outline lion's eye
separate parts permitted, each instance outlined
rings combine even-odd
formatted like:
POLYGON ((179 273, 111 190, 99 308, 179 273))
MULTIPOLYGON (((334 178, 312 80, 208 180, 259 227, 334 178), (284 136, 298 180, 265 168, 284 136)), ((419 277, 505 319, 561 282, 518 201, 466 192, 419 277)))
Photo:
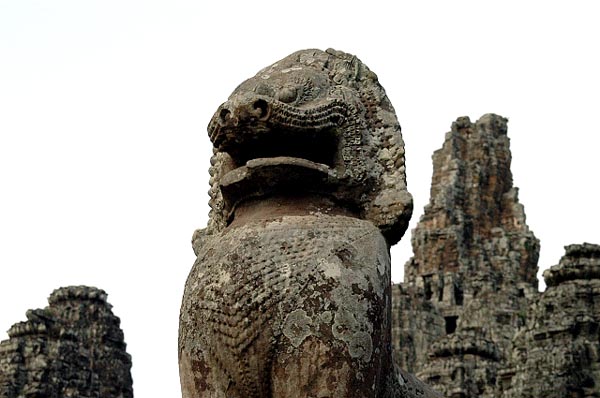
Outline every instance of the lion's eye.
POLYGON ((278 100, 285 103, 291 103, 295 101, 296 101, 298 94, 298 90, 294 87, 289 87, 289 86, 281 89, 278 94, 278 100))

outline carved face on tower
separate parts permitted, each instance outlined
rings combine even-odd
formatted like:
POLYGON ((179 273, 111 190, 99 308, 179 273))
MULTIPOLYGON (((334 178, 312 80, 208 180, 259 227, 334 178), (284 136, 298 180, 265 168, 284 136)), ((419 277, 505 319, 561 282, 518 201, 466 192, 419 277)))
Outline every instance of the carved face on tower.
POLYGON ((211 217, 208 228, 216 232, 225 227, 234 217, 236 207, 246 200, 278 195, 292 196, 306 194, 324 195, 361 218, 370 220, 378 226, 391 244, 399 240, 405 231, 412 212, 412 198, 406 189, 403 144, 399 125, 392 107, 375 75, 356 57, 332 50, 305 50, 297 52, 262 70, 254 77, 242 83, 218 109, 209 124, 208 131, 216 152, 211 162, 211 217))

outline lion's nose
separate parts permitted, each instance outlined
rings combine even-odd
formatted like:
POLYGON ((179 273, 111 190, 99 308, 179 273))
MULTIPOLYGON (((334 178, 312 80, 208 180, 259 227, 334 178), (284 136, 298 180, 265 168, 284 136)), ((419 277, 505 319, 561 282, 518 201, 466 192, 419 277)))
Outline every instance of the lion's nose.
POLYGON ((259 120, 265 121, 269 117, 271 109, 271 108, 269 104, 266 100, 262 99, 256 99, 252 104, 252 112, 257 118, 259 120))
POLYGON ((255 121, 267 121, 271 113, 271 105, 266 99, 253 97, 254 98, 246 98, 229 101, 223 104, 218 112, 218 123, 223 127, 234 127, 241 123, 251 123, 255 121))
POLYGON ((232 118, 233 116, 231 110, 230 110, 225 106, 223 106, 219 112, 218 117, 220 126, 226 126, 231 123, 232 118))

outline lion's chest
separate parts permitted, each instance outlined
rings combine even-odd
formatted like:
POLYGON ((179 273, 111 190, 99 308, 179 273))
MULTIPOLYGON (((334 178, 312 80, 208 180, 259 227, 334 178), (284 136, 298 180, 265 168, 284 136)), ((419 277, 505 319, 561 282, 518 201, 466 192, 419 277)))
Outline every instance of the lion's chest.
POLYGON ((239 227, 230 229, 205 241, 187 281, 182 310, 182 333, 184 345, 201 347, 210 362, 230 379, 261 396, 263 384, 260 380, 278 350, 292 351, 312 336, 327 342, 365 366, 369 366, 373 350, 385 327, 382 309, 386 307, 389 287, 389 256, 385 240, 376 227, 366 221, 344 216, 320 215, 282 217, 279 221, 249 223, 239 227))
POLYGON ((277 221, 252 223, 225 231, 206 242, 190 274, 186 287, 185 302, 192 306, 196 325, 201 327, 209 342, 225 349, 231 354, 241 356, 260 335, 279 336, 287 314, 300 309, 310 317, 319 317, 323 312, 341 310, 344 302, 370 302, 369 306, 380 305, 379 301, 384 299, 384 290, 389 282, 389 259, 384 239, 376 228, 369 222, 349 217, 316 215, 285 217, 277 221))

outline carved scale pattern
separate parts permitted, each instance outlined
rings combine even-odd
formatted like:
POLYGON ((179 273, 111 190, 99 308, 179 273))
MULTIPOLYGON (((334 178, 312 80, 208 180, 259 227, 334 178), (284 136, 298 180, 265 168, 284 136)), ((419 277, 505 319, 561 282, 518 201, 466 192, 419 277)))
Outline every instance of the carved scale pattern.
MULTIPOLYGON (((277 339, 281 333, 281 324, 285 317, 284 313, 296 308, 304 297, 302 292, 310 284, 326 283, 316 266, 318 260, 334 255, 340 247, 339 236, 345 236, 344 244, 361 238, 373 230, 366 231, 364 221, 345 217, 326 217, 328 222, 314 216, 315 222, 296 224, 274 222, 266 225, 260 234, 256 234, 256 228, 242 228, 225 230, 222 235, 209 239, 200 254, 192 272, 195 285, 190 287, 197 297, 195 326, 205 334, 206 342, 211 349, 208 353, 221 372, 237 384, 251 397, 262 397, 269 387, 270 368, 272 352, 254 353, 253 343, 259 339, 277 339)), ((275 348, 276 344, 270 344, 271 348, 275 348)))

